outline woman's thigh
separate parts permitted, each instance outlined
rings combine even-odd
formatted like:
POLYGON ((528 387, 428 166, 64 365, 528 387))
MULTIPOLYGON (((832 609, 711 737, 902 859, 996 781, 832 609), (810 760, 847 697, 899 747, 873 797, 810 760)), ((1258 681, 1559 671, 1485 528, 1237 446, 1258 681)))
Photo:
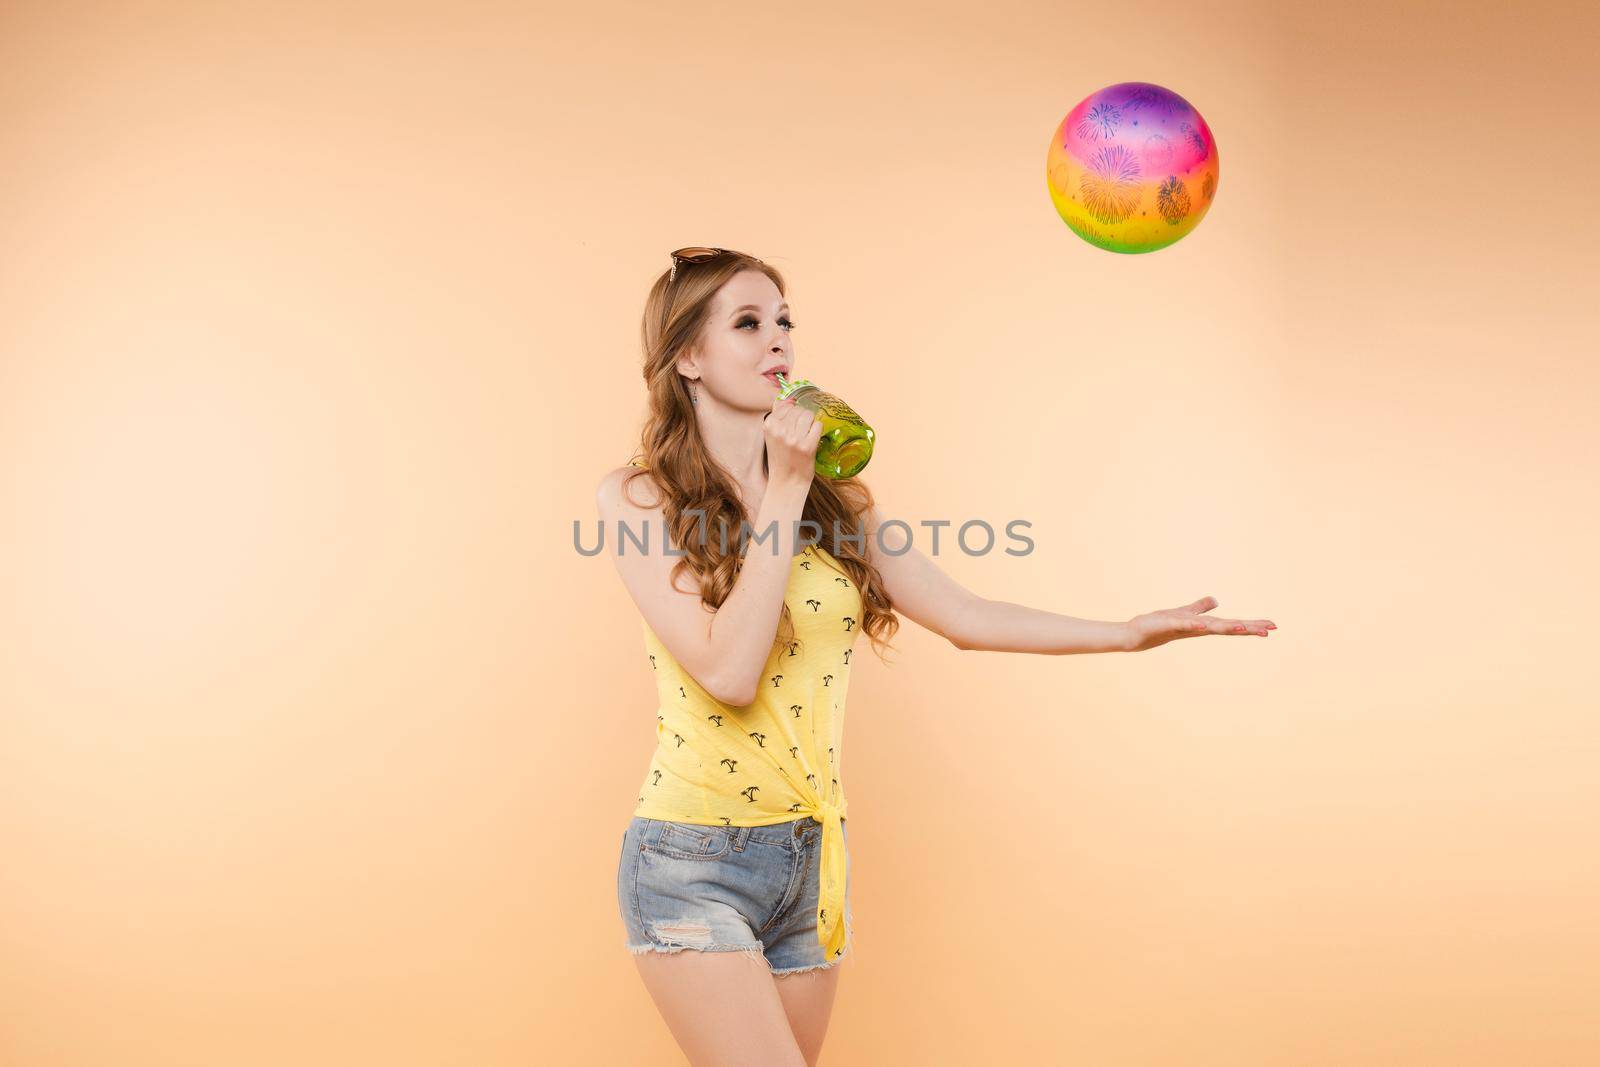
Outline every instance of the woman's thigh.
POLYGON ((808 1062, 794 1035, 770 969, 762 959, 743 952, 710 952, 689 950, 670 954, 648 953, 634 955, 637 968, 655 1004, 692 1067, 747 1067, 753 1063, 778 1067, 807 1067, 808 1062))
POLYGON ((817 1064, 826 1037, 837 990, 842 958, 830 966, 774 977, 791 1030, 808 1065, 817 1064))
POLYGON ((624 833, 618 871, 618 905, 639 973, 672 1033, 694 1065, 769 1063, 805 1067, 806 1063, 758 934, 791 907, 805 880, 798 828, 787 823, 768 827, 722 827, 634 818, 624 833))

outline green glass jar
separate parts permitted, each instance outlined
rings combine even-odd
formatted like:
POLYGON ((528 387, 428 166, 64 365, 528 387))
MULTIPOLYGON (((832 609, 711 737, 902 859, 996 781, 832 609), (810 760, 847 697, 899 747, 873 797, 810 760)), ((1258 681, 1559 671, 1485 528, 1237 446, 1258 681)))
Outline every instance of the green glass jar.
POLYGON ((823 391, 808 379, 787 380, 781 373, 776 376, 781 387, 778 398, 792 398, 796 405, 810 410, 823 426, 815 457, 815 469, 817 473, 832 479, 853 477, 866 467, 872 455, 874 440, 874 431, 851 407, 838 397, 823 391))

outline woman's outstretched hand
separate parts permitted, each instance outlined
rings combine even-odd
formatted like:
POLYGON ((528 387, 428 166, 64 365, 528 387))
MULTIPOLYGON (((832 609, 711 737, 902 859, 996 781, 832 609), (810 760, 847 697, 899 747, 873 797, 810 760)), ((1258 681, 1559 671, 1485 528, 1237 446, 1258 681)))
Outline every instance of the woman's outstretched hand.
POLYGON ((1266 636, 1269 631, 1276 628, 1275 623, 1265 619, 1247 620, 1217 618, 1203 613, 1217 607, 1216 599, 1208 596, 1184 606, 1152 612, 1135 617, 1127 622, 1128 636, 1127 651, 1141 651, 1156 647, 1177 639, 1213 634, 1266 636))

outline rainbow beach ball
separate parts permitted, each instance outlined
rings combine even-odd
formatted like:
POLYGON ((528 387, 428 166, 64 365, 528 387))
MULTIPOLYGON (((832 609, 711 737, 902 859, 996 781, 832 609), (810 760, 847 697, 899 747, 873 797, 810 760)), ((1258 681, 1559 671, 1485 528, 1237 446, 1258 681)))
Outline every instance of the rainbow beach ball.
POLYGON ((1056 129, 1047 154, 1047 186, 1057 213, 1080 238, 1096 247, 1119 253, 1146 253, 1169 246, 1191 232, 1208 211, 1216 192, 1219 172, 1217 146, 1208 125, 1195 108, 1175 92, 1147 82, 1125 82, 1103 88, 1076 104, 1056 129))

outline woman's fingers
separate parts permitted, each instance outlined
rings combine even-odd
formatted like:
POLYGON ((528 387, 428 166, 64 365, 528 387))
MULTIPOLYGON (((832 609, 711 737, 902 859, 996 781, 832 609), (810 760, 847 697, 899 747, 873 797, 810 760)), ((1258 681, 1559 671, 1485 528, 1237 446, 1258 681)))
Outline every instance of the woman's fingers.
POLYGON ((796 405, 792 399, 786 399, 775 401, 773 410, 767 413, 764 419, 771 419, 775 430, 787 444, 796 445, 805 432, 798 427, 803 425, 799 421, 802 416, 810 416, 809 411, 796 405))
POLYGON ((790 442, 797 447, 806 443, 814 424, 820 428, 820 423, 809 409, 796 407, 787 428, 790 434, 790 442))
POLYGON ((802 433, 798 446, 808 454, 814 456, 817 450, 822 430, 822 422, 813 415, 811 423, 802 433))
POLYGON ((773 410, 764 415, 764 419, 774 419, 773 430, 788 446, 796 448, 810 445, 814 438, 820 440, 821 423, 810 410, 795 403, 791 397, 774 401, 773 410))
POLYGON ((1196 616, 1188 622, 1191 629, 1196 629, 1194 623, 1200 623, 1198 629, 1206 632, 1230 635, 1255 635, 1266 636, 1268 631, 1275 628, 1275 624, 1268 620, 1251 620, 1221 619, 1208 616, 1196 616))
MULTIPOLYGON (((1128 623, 1132 634, 1131 651, 1141 651, 1159 646, 1179 639, 1214 634, 1237 636, 1253 635, 1266 637, 1277 626, 1273 621, 1264 619, 1251 620, 1225 619, 1203 614, 1197 614, 1181 609, 1169 609, 1137 616, 1128 623)), ((1198 604, 1215 598, 1203 598, 1198 604)))

